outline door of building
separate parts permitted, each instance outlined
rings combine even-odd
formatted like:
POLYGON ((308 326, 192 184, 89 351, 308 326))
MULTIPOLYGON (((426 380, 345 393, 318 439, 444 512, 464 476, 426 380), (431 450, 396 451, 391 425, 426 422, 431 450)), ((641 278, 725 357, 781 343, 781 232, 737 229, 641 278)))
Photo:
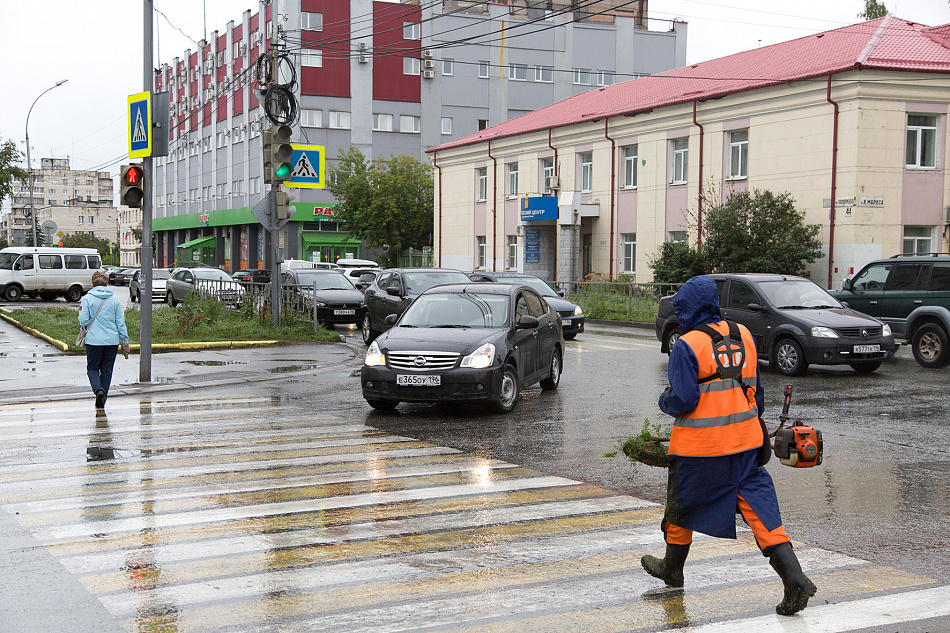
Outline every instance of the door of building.
POLYGON ((587 234, 582 235, 582 262, 583 276, 586 278, 592 271, 592 234, 587 234))

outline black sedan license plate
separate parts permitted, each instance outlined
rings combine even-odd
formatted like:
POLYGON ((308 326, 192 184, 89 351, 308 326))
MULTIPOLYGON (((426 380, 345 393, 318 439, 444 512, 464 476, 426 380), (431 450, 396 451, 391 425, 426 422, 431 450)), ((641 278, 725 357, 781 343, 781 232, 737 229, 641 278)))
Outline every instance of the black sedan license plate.
POLYGON ((441 375, 413 375, 397 374, 396 379, 396 384, 399 386, 417 386, 432 387, 441 385, 441 375))
POLYGON ((350 316, 355 315, 355 309, 334 309, 333 312, 334 316, 350 316))
POLYGON ((869 353, 873 353, 880 352, 880 344, 874 345, 854 345, 853 349, 853 353, 858 354, 869 353))

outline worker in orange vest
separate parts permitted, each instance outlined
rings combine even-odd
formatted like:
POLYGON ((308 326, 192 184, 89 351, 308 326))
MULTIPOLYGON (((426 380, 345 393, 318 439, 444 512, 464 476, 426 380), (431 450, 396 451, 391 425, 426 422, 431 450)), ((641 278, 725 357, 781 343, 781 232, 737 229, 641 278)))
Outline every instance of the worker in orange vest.
POLYGON ((696 276, 685 283, 673 299, 682 334, 671 350, 668 371, 670 385, 660 398, 659 407, 674 418, 669 447, 668 501, 661 526, 667 545, 664 559, 646 555, 640 560, 646 572, 674 587, 684 586, 683 569, 694 531, 720 538, 736 538, 735 515, 738 511, 751 529, 759 547, 784 582, 784 597, 775 610, 782 615, 790 615, 804 609, 817 588, 802 570, 782 523, 776 493, 770 476, 763 466, 770 448, 759 417, 765 408, 754 342, 746 327, 722 320, 716 283, 710 276, 696 276))

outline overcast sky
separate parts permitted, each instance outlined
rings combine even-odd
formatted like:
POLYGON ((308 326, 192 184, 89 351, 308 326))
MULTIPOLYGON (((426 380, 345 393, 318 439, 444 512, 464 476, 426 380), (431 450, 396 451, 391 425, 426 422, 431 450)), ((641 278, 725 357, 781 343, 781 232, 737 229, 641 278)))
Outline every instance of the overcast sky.
MULTIPOLYGON (((29 128, 33 166, 43 157, 70 157, 73 169, 107 169, 116 175, 123 156, 127 157, 126 120, 127 96, 143 91, 142 38, 142 2, 135 0, 46 0, 40 3, 0 0, 0 51, 5 62, 0 67, 0 85, 6 86, 0 104, 0 140, 13 139, 23 151, 27 114, 36 97, 63 78, 70 81, 38 99, 30 117, 29 128)), ((855 23, 864 3, 860 0, 801 0, 785 3, 767 3, 760 0, 728 0, 724 3, 695 0, 650 0, 651 30, 666 30, 674 17, 688 22, 688 63, 698 62, 855 23)), ((206 10, 208 32, 223 30, 229 20, 240 21, 243 10, 257 11, 257 3, 246 0, 205 0, 204 8, 201 0, 154 0, 156 33, 157 62, 169 62, 204 36, 204 14, 206 10)), ((948 0, 885 0, 885 5, 895 16, 933 26, 950 23, 948 0)))

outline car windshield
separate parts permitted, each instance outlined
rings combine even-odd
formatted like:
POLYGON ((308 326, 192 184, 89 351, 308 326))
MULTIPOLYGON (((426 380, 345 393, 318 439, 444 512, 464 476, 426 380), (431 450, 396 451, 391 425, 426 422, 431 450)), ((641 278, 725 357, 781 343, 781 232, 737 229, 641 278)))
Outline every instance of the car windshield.
POLYGON ((760 282, 758 286, 770 303, 781 309, 801 309, 840 308, 844 307, 838 301, 819 286, 810 280, 779 280, 760 282))
POLYGON ((17 254, 9 253, 0 253, 0 269, 8 270, 12 270, 14 262, 18 256, 17 254))
POLYGON ((413 272, 404 274, 405 282, 405 292, 408 294, 420 294, 432 287, 443 284, 458 283, 469 283, 471 280, 464 273, 453 271, 434 271, 430 272, 413 272))
POLYGON ((353 284, 342 274, 330 272, 319 272, 315 269, 313 272, 299 271, 297 275, 298 284, 307 286, 312 288, 315 284, 317 290, 350 290, 354 289, 353 284))
POLYGON ((195 279, 221 281, 232 281, 231 277, 226 273, 219 269, 195 269, 194 272, 195 279))
POLYGON ((399 324, 402 327, 439 328, 494 328, 507 326, 508 318, 508 310, 509 300, 507 295, 496 294, 463 292, 459 293, 439 293, 419 296, 403 314, 399 324))
POLYGON ((152 276, 153 280, 165 280, 170 279, 170 274, 167 270, 161 269, 153 270, 152 276))

